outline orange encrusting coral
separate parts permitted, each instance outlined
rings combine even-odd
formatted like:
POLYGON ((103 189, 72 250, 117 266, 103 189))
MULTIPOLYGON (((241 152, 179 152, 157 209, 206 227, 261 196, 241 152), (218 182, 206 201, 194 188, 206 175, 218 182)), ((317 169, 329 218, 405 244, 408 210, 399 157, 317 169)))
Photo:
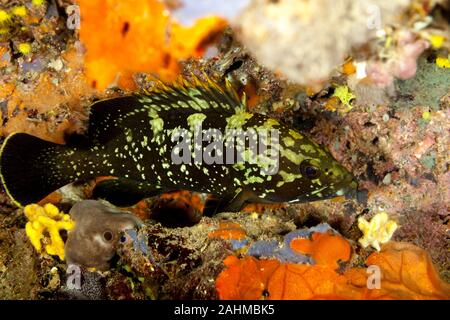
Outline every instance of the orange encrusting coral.
POLYGON ((342 72, 346 75, 350 75, 354 74, 357 71, 354 63, 352 59, 350 59, 342 65, 342 72))
POLYGON ((176 205, 180 207, 188 206, 201 213, 204 208, 204 204, 199 194, 184 190, 182 191, 170 192, 161 194, 159 199, 164 202, 172 201, 176 202, 176 205))
POLYGON ((134 89, 133 74, 137 72, 155 73, 164 81, 174 80, 179 71, 178 61, 191 57, 200 57, 204 49, 202 45, 214 34, 222 30, 226 24, 223 19, 216 17, 206 17, 199 20, 191 27, 184 27, 171 20, 162 2, 155 0, 118 1, 108 0, 79 0, 81 16, 80 38, 86 48, 86 73, 90 83, 100 90, 114 83, 126 89, 134 89))
POLYGON ((410 299, 413 297, 417 299, 450 299, 450 284, 441 280, 434 266, 428 253, 420 248, 412 244, 404 242, 389 242, 383 246, 381 252, 376 252, 369 256, 365 265, 378 265, 381 269, 382 280, 380 289, 371 290, 369 297, 374 298, 386 296, 387 297, 392 296, 397 299, 410 299), (395 293, 394 297, 391 293, 395 293))
POLYGON ((313 266, 298 264, 283 264, 271 275, 267 289, 269 293, 269 299, 276 300, 286 299, 290 300, 297 299, 301 300, 310 299, 345 299, 349 297, 345 296, 341 296, 337 294, 337 287, 345 285, 346 281, 345 277, 335 272, 327 266, 313 266))
POLYGON ((53 204, 55 205, 60 203, 62 199, 62 196, 60 192, 58 191, 54 191, 56 192, 53 192, 46 197, 40 201, 39 200, 38 205, 43 206, 48 203, 53 204))
POLYGON ((136 216, 142 220, 149 219, 149 215, 150 215, 149 211, 149 207, 147 202, 144 200, 142 200, 140 201, 132 207, 127 208, 127 211, 131 212, 134 216, 136 216))
POLYGON ((5 67, 8 65, 8 61, 6 59, 2 59, 3 55, 7 53, 8 52, 6 48, 7 47, 1 46, 0 47, 0 68, 5 67))
POLYGON ((330 97, 326 102, 324 107, 328 110, 333 112, 337 110, 339 108, 340 104, 340 102, 338 98, 334 96, 332 97, 330 97))
POLYGON ((49 72, 40 73, 33 86, 21 86, 10 83, 3 83, 0 79, 0 99, 7 100, 7 122, 3 122, 4 119, 0 119, 0 136, 6 136, 14 132, 24 132, 57 143, 64 143, 64 136, 78 130, 82 125, 79 120, 86 117, 84 107, 80 102, 80 97, 93 95, 94 90, 86 84, 85 77, 83 73, 83 61, 75 48, 71 44, 66 51, 61 55, 61 59, 67 71, 63 73, 56 84, 53 75, 49 72), (29 113, 36 113, 40 118, 33 119, 29 113))
POLYGON ((319 265, 323 265, 331 267, 333 269, 339 268, 338 261, 349 261, 351 253, 351 248, 349 242, 338 235, 335 235, 329 232, 323 233, 316 232, 311 235, 311 240, 303 238, 297 238, 291 241, 290 245, 293 250, 302 254, 311 255, 315 262, 319 265))
POLYGON ((253 203, 249 203, 243 207, 241 211, 247 213, 251 213, 256 212, 262 214, 266 209, 273 210, 281 209, 287 206, 283 203, 279 204, 271 204, 253 203))
POLYGON ((229 300, 233 299, 252 300, 260 299, 266 287, 267 287, 269 278, 274 271, 279 267, 280 263, 275 260, 259 260, 249 255, 241 260, 233 256, 229 256, 224 261, 227 270, 219 275, 216 281, 216 287, 219 293, 220 299, 225 299, 229 300))
POLYGON ((224 261, 226 268, 216 279, 216 287, 220 299, 262 299, 265 290, 268 294, 267 299, 412 299, 450 299, 450 286, 440 279, 431 262, 429 255, 423 250, 409 243, 390 242, 382 247, 381 252, 374 253, 367 258, 366 265, 375 265, 379 268, 381 277, 380 289, 368 289, 369 275, 365 268, 352 268, 341 274, 337 272, 328 265, 309 265, 286 263, 281 263, 277 260, 259 260, 250 256, 239 259, 233 256, 228 257, 224 261))
POLYGON ((233 222, 229 222, 225 221, 226 222, 220 222, 219 224, 219 228, 209 233, 208 236, 210 238, 220 238, 226 240, 241 240, 245 238, 246 237, 246 233, 244 229, 237 223, 233 222))
POLYGON ((244 92, 246 96, 246 100, 247 108, 250 110, 258 105, 262 100, 262 98, 258 93, 256 86, 252 83, 248 83, 242 88, 242 92, 239 92, 241 96, 244 92))

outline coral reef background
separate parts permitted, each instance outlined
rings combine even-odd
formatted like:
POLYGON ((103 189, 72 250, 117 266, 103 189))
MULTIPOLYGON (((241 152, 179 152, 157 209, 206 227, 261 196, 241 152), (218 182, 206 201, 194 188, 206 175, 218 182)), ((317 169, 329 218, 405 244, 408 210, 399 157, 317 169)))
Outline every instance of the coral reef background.
MULTIPOLYGON (((449 156, 450 140, 449 1, 374 1, 383 19, 377 29, 366 28, 369 1, 343 1, 336 7, 329 1, 249 1, 249 6, 228 17, 216 16, 217 8, 186 25, 169 17, 163 3, 158 1, 136 1, 135 6, 124 1, 116 6, 114 1, 27 0, 13 1, 0 0, 0 141, 16 130, 62 144, 70 134, 85 133, 90 104, 95 100, 151 89, 155 78, 170 80, 180 75, 205 74, 218 81, 227 78, 241 94, 246 93, 249 111, 265 113, 290 124, 329 149, 333 156, 355 175, 365 193, 360 193, 358 201, 341 199, 292 205, 249 205, 241 213, 222 213, 213 217, 201 217, 205 195, 182 193, 148 199, 127 210, 145 222, 145 227, 132 237, 125 234, 110 271, 100 272, 82 269, 84 288, 76 292, 66 286, 71 273, 64 261, 45 252, 37 253, 26 234, 27 219, 22 210, 14 206, 2 190, 0 194, 0 299, 64 299, 68 298, 147 299, 177 299, 248 298, 229 287, 238 282, 236 273, 265 264, 274 273, 258 274, 259 279, 250 278, 243 288, 251 287, 252 298, 267 297, 267 292, 280 299, 280 288, 273 285, 286 273, 299 284, 307 266, 295 263, 306 260, 272 248, 280 245, 289 233, 328 223, 350 248, 350 257, 331 257, 325 250, 319 260, 325 262, 323 277, 311 276, 319 288, 326 281, 335 285, 342 283, 345 275, 356 287, 361 286, 360 269, 378 256, 395 263, 390 280, 395 279, 402 266, 398 259, 398 251, 415 258, 416 264, 404 265, 405 270, 412 270, 398 287, 386 280, 388 291, 371 295, 346 287, 327 292, 330 298, 448 298, 447 284, 450 280, 450 187, 449 156), (385 211, 398 225, 391 242, 378 253, 373 247, 361 247, 357 242, 363 235, 358 226, 358 217, 368 220, 385 211), (435 269, 429 278, 414 276, 415 272, 435 269), (135 240, 142 236, 145 244, 137 248, 135 240), (431 292, 422 291, 425 286, 438 288, 431 292), (398 289, 404 296, 388 296, 398 289)), ((90 198, 94 181, 69 186, 49 196, 39 204, 51 203, 67 214, 76 201, 90 198)), ((287 298, 309 298, 321 295, 315 290, 306 296, 294 296, 303 287, 293 288, 287 298)), ((315 256, 312 243, 297 243, 299 249, 308 246, 308 259, 315 256)), ((347 247, 331 236, 326 236, 327 246, 347 247)), ((166 1, 169 9, 176 12, 177 8, 166 1)))

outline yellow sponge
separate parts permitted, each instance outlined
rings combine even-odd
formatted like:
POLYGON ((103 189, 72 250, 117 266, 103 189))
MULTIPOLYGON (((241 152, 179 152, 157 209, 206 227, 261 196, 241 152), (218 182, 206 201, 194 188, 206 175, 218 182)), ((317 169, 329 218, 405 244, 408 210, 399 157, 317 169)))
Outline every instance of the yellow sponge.
POLYGON ((398 226, 396 222, 392 220, 390 220, 386 212, 380 212, 373 217, 369 222, 361 217, 358 220, 358 225, 359 229, 363 232, 363 237, 359 239, 359 243, 364 247, 371 246, 380 252, 380 245, 389 241, 394 233, 398 226))
POLYGON ((47 204, 43 207, 36 204, 31 204, 24 207, 24 212, 29 221, 26 225, 26 234, 37 251, 42 252, 43 246, 45 246, 45 251, 50 255, 57 255, 61 260, 65 260, 64 243, 59 232, 61 230, 72 230, 76 223, 71 219, 69 215, 59 212, 58 208, 51 204, 47 204))

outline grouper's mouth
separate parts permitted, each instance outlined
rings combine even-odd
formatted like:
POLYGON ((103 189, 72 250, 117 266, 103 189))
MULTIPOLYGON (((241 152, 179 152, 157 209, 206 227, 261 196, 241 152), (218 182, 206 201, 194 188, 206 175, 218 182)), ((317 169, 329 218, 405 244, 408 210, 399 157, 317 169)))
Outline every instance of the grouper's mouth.
POLYGON ((343 182, 341 188, 336 188, 336 186, 335 185, 333 189, 337 191, 335 191, 328 194, 327 195, 327 191, 331 191, 329 186, 321 192, 325 195, 324 196, 317 200, 321 200, 332 199, 338 197, 346 197, 344 198, 348 200, 351 199, 355 199, 357 198, 358 190, 358 183, 354 180, 353 176, 349 176, 348 182, 343 182))
POLYGON ((336 196, 345 196, 346 199, 352 199, 356 198, 358 188, 358 184, 357 182, 353 180, 347 186, 340 189, 336 192, 336 196))
MULTIPOLYGON (((330 192, 331 185, 326 187, 321 190, 321 194, 314 197, 308 196, 303 195, 299 197, 287 202, 293 204, 298 203, 318 201, 331 199, 339 197, 345 196, 346 199, 356 199, 358 194, 358 184, 353 178, 347 183, 343 183, 343 187, 336 189, 338 191, 330 192)), ((332 189, 336 190, 335 188, 332 189)))
POLYGON ((367 189, 359 188, 358 184, 356 181, 352 181, 348 186, 348 187, 342 189, 343 197, 344 195, 347 200, 355 200, 359 203, 363 204, 367 204, 368 196, 368 191, 367 189))

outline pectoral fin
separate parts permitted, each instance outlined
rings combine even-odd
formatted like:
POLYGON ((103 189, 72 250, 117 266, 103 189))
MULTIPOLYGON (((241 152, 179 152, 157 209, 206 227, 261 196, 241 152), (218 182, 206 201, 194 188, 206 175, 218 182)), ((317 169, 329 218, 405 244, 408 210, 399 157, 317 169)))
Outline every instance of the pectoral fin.
POLYGON ((159 194, 162 191, 148 183, 137 181, 130 179, 119 178, 117 179, 105 180, 98 183, 93 190, 93 197, 106 200, 115 206, 124 207, 131 206, 146 198, 159 194))
POLYGON ((241 191, 229 197, 219 198, 212 196, 206 201, 205 206, 203 211, 203 215, 207 216, 211 216, 217 213, 224 212, 239 212, 243 207, 247 201, 247 200, 251 198, 247 191, 241 191))

